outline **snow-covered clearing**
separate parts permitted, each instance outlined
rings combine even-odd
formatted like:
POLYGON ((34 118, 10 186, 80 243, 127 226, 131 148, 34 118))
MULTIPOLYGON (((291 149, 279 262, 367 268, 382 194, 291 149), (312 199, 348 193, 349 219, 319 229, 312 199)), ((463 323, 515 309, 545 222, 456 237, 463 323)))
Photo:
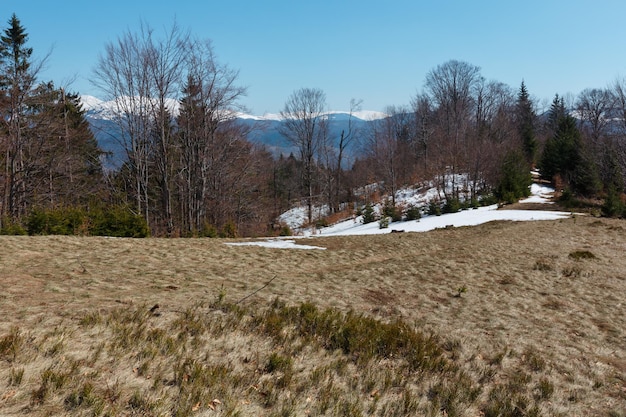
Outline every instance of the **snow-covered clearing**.
MULTIPOLYGON (((528 221, 555 220, 568 217, 572 214, 568 212, 552 211, 524 210, 500 210, 496 204, 439 216, 427 215, 418 220, 397 222, 390 223, 388 228, 381 228, 378 222, 363 224, 361 216, 317 230, 305 230, 300 237, 315 237, 357 235, 366 235, 390 233, 394 231, 413 232, 425 232, 439 228, 452 227, 473 226, 493 221, 528 221)), ((286 249, 325 249, 321 247, 296 244, 296 240, 292 237, 287 240, 282 238, 275 238, 262 241, 251 241, 236 243, 229 243, 229 245, 256 245, 266 247, 286 249)), ((552 188, 534 183, 531 187, 531 196, 519 203, 538 203, 553 204, 550 200, 554 192, 552 188)), ((293 216, 300 220, 304 218, 304 209, 291 211, 293 216)))

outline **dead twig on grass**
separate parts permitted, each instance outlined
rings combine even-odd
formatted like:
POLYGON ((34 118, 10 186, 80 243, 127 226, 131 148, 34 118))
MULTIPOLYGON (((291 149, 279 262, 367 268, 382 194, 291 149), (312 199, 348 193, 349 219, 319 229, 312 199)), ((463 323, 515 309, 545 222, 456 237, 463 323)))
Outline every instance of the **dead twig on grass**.
POLYGON ((235 305, 239 304, 249 298, 262 290, 268 286, 277 276, 276 275, 265 284, 261 287, 243 298, 236 302, 235 305))

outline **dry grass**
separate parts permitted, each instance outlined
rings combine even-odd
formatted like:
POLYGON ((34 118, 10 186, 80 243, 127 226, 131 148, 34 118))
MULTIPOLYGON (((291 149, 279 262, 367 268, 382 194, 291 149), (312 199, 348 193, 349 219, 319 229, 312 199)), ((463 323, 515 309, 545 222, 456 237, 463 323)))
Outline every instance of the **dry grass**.
POLYGON ((579 217, 555 222, 492 223, 472 228, 454 228, 419 234, 406 233, 364 237, 323 238, 302 242, 328 248, 324 251, 281 250, 256 247, 232 247, 212 239, 142 240, 68 237, 0 237, 0 415, 281 415, 460 415, 626 416, 626 238, 623 221, 579 217), (240 303, 236 303, 270 281, 267 287, 240 303))

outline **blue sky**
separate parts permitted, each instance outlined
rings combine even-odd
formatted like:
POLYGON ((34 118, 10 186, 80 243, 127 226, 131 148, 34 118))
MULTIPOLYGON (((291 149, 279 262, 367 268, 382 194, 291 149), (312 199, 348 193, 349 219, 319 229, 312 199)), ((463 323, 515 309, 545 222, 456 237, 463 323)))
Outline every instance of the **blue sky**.
POLYGON ((3 2, 0 6, 0 28, 5 29, 12 13, 16 13, 29 35, 29 42, 37 58, 51 53, 41 79, 65 86, 72 78, 71 89, 82 94, 101 95, 90 82, 94 66, 107 43, 114 41, 127 30, 137 31, 142 20, 158 32, 170 28, 174 21, 197 37, 211 39, 219 61, 239 71, 239 84, 248 87, 248 95, 241 100, 253 114, 278 113, 292 92, 302 87, 319 88, 325 91, 329 109, 346 111, 352 98, 363 100, 363 109, 382 111, 387 105, 406 105, 421 90, 428 71, 451 59, 461 60, 480 67, 485 78, 503 82, 517 89, 523 79, 531 94, 540 102, 550 103, 555 93, 576 95, 585 88, 603 88, 619 77, 626 76, 626 2, 613 0, 599 2, 571 0, 479 1, 426 0, 374 1, 263 1, 115 0, 84 2, 32 0, 17 2, 3 2))

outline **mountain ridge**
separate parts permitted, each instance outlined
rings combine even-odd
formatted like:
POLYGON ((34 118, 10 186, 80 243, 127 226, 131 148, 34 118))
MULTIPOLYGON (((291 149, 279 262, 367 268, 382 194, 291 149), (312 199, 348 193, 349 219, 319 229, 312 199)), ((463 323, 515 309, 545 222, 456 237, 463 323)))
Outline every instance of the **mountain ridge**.
MULTIPOLYGON (((114 121, 118 111, 115 101, 105 101, 93 96, 85 95, 80 98, 86 118, 99 145, 109 156, 104 164, 108 169, 115 170, 121 167, 127 156, 125 150, 119 125, 114 121)), ((233 118, 248 127, 247 139, 252 143, 263 146, 272 154, 277 157, 281 155, 286 156, 299 150, 279 132, 284 119, 278 114, 267 113, 263 116, 256 116, 243 113, 233 113, 233 118)), ((348 112, 344 111, 329 111, 323 114, 327 116, 332 148, 338 149, 338 142, 342 131, 346 131, 350 128, 362 131, 367 130, 371 122, 389 116, 381 112, 371 111, 348 112)), ((350 149, 344 150, 344 167, 348 168, 354 162, 358 149, 354 146, 350 149)), ((173 99, 168 99, 167 103, 168 109, 175 115, 179 113, 179 102, 173 99)), ((125 105, 131 106, 130 99, 125 105)))
MULTIPOLYGON (((112 119, 117 111, 115 100, 104 100, 94 96, 88 95, 81 95, 80 100, 86 113, 93 115, 97 114, 103 118, 106 117, 112 119)), ((262 121, 281 121, 285 119, 279 113, 265 113, 262 115, 254 115, 242 112, 235 112, 233 118, 262 121)), ((382 112, 370 110, 360 110, 352 113, 352 117, 365 121, 370 121, 388 117, 388 115, 382 112)), ((177 115, 180 107, 179 102, 175 99, 166 99, 166 103, 168 108, 173 114, 177 115)), ((350 112, 341 110, 330 110, 322 113, 334 118, 345 116, 346 118, 350 117, 350 112)))

